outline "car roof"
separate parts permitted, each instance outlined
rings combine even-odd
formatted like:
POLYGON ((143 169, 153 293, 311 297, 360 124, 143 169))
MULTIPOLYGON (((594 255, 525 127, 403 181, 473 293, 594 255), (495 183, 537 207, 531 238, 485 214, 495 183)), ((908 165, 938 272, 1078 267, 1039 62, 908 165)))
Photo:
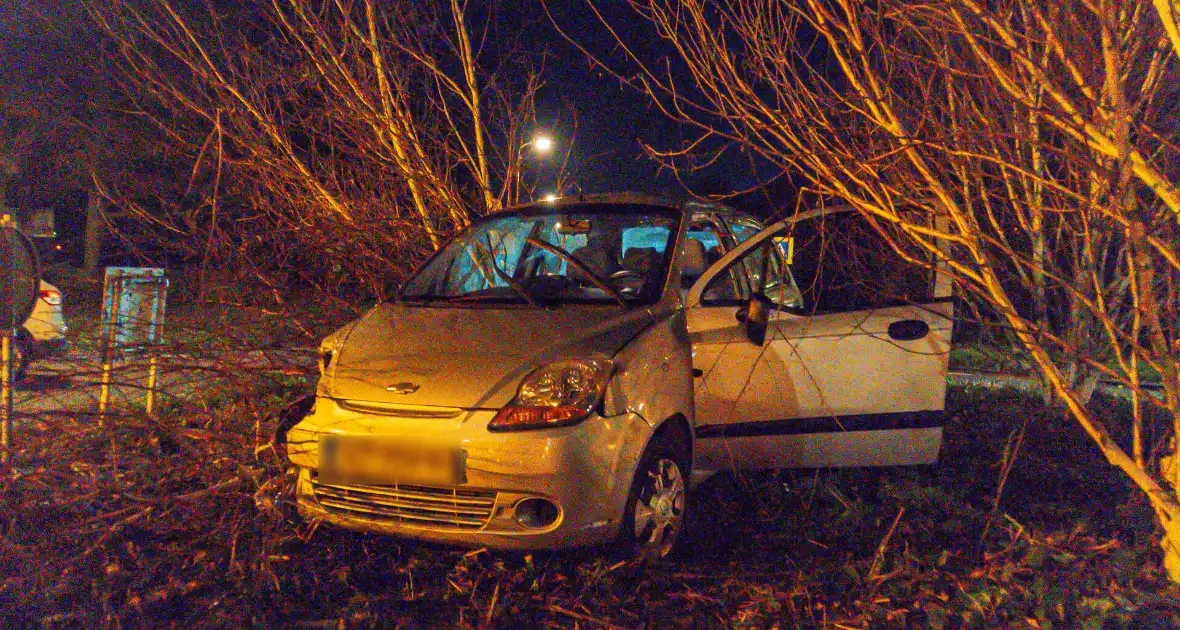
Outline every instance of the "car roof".
POLYGON ((728 215, 737 214, 733 209, 715 202, 692 199, 679 199, 669 196, 661 196, 627 192, 617 192, 615 193, 605 193, 570 195, 557 198, 553 201, 535 201, 515 205, 487 215, 491 217, 502 214, 510 214, 533 209, 543 209, 547 211, 552 208, 559 208, 566 205, 601 204, 629 204, 654 206, 699 212, 709 212, 728 215))

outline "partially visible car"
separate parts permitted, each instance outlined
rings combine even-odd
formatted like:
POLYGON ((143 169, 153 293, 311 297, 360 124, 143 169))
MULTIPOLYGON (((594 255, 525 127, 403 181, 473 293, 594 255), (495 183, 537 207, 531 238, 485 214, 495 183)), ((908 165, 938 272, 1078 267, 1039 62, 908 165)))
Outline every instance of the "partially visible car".
POLYGON ((67 346, 67 337, 68 327, 65 322, 62 309, 63 296, 59 288, 41 279, 35 305, 29 318, 18 328, 15 347, 15 373, 17 378, 21 378, 32 361, 46 358, 63 353, 67 346))

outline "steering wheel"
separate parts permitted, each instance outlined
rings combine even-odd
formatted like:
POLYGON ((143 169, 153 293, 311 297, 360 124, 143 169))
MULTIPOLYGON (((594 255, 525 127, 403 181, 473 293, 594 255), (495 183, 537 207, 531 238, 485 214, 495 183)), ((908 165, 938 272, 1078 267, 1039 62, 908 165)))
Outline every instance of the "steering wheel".
POLYGON ((621 269, 609 275, 609 279, 613 284, 620 285, 618 289, 620 293, 629 295, 634 294, 638 294, 642 289, 647 280, 647 275, 630 269, 621 269))

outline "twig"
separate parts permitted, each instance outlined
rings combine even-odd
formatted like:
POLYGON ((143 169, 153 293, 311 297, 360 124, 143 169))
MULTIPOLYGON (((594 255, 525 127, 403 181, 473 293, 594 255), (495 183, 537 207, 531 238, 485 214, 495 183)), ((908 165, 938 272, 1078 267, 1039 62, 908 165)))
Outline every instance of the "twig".
POLYGON ((871 581, 877 579, 877 572, 884 557, 887 547, 896 527, 906 508, 902 506, 896 516, 889 529, 879 545, 869 572, 868 579, 871 581))
POLYGON ((150 514, 153 508, 151 505, 142 510, 112 525, 98 540, 75 559, 75 561, 83 559, 87 557, 101 546, 112 536, 118 532, 124 527, 150 514))
POLYGON ((500 584, 498 581, 495 586, 492 598, 485 617, 485 626, 490 626, 497 603, 500 584))
POLYGON ((1026 414, 1020 428, 1015 434, 1015 442, 1013 445, 1013 437, 1011 434, 1005 448, 1004 455, 1001 465, 1001 470, 998 485, 995 496, 993 500, 992 512, 997 512, 1004 487, 1014 464, 1022 444, 1028 421, 1028 415, 1026 414))

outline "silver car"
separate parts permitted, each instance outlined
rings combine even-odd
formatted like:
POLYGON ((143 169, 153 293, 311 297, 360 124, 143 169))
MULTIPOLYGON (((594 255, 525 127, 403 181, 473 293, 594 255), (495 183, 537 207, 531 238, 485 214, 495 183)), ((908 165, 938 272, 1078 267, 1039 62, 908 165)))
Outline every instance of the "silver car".
POLYGON ((671 551, 684 521, 689 483, 718 470, 922 464, 938 460, 951 325, 950 281, 937 263, 893 258, 854 212, 808 212, 768 227, 720 205, 674 202, 632 195, 607 195, 533 204, 482 217, 440 249, 402 286, 398 296, 326 338, 320 350, 321 376, 313 405, 284 428, 286 453, 298 472, 297 500, 303 517, 350 528, 463 545, 518 549, 562 548, 614 541, 626 553, 658 559, 671 551))

